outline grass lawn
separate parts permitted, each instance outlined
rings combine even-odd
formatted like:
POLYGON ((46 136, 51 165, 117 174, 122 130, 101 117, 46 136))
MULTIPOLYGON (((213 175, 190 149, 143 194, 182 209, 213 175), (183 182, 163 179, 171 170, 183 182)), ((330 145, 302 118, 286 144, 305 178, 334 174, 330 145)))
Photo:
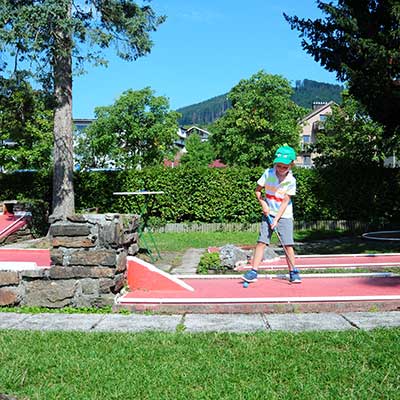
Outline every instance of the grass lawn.
MULTIPOLYGON (((380 242, 362 239, 359 234, 350 236, 348 233, 339 231, 300 231, 295 233, 295 241, 300 244, 296 248, 297 254, 318 254, 371 253, 400 252, 400 243, 390 242, 380 242)), ((154 237, 161 252, 183 252, 189 248, 207 248, 213 246, 222 246, 227 244, 242 245, 255 245, 259 234, 255 232, 188 232, 184 233, 155 233, 154 237)), ((278 243, 276 235, 273 235, 272 245, 278 243)))
POLYGON ((400 391, 400 329, 382 329, 372 331, 312 332, 294 334, 281 332, 246 334, 205 333, 199 334, 149 332, 138 334, 124 334, 0 331, 0 393, 12 394, 21 399, 57 400, 124 399, 272 399, 336 399, 398 399, 400 391))
POLYGON ((157 245, 161 251, 184 251, 190 248, 207 248, 213 246, 222 246, 227 244, 244 245, 254 245, 257 239, 258 234, 254 232, 195 232, 177 233, 155 233, 154 235, 157 245))
MULTIPOLYGON (((296 244, 295 251, 297 255, 334 254, 358 254, 385 253, 400 252, 400 243, 392 242, 380 242, 363 239, 360 235, 351 235, 347 232, 341 231, 326 231, 304 230, 295 232, 295 238, 296 244)), ((206 249, 213 246, 220 247, 228 244, 232 244, 237 246, 244 245, 255 245, 258 237, 258 232, 187 232, 183 233, 155 233, 154 237, 161 254, 163 258, 154 264, 158 266, 165 264, 171 265, 173 268, 182 264, 182 257, 186 250, 193 248, 199 248, 206 249)), ((348 269, 342 270, 325 270, 322 272, 372 272, 369 270, 352 271, 348 269)), ((389 268, 380 268, 379 272, 397 272, 397 268, 389 268)), ((272 245, 277 246, 278 242, 276 235, 272 236, 272 245)))

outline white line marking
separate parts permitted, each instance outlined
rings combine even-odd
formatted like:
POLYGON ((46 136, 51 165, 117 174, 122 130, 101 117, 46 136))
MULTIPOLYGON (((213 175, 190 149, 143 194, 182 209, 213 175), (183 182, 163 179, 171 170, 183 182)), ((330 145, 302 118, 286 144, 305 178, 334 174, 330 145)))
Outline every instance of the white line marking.
MULTIPOLYGON (((300 270, 301 278, 310 278, 329 277, 331 278, 338 277, 395 277, 400 276, 400 274, 397 274, 389 272, 373 273, 375 272, 367 273, 331 273, 309 274, 301 274, 300 270)), ((241 275, 203 275, 185 274, 180 275, 176 275, 181 279, 203 279, 207 280, 212 279, 241 279, 241 275)), ((265 279, 270 279, 277 278, 282 279, 282 274, 259 274, 259 281, 265 277, 265 279)), ((284 276, 288 276, 287 274, 284 276)))
POLYGON ((400 295, 382 295, 380 296, 338 296, 316 297, 283 297, 245 298, 165 298, 161 297, 147 298, 126 298, 123 296, 117 300, 119 304, 142 303, 157 303, 161 304, 166 303, 292 303, 317 302, 360 301, 365 301, 374 300, 378 301, 387 300, 400 300, 400 295))

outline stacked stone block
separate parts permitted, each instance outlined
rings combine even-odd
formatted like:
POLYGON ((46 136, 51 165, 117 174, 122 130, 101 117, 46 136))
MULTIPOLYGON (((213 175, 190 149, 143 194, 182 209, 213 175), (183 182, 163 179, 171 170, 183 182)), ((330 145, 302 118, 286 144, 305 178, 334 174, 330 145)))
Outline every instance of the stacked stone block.
POLYGON ((68 306, 77 307, 100 307, 113 304, 115 295, 121 291, 125 283, 126 257, 130 255, 135 255, 138 251, 137 217, 115 214, 90 214, 73 216, 64 221, 57 221, 52 224, 49 233, 51 237, 52 245, 50 252, 52 268, 18 272, 0 271, 0 305, 22 305, 60 308, 68 306))

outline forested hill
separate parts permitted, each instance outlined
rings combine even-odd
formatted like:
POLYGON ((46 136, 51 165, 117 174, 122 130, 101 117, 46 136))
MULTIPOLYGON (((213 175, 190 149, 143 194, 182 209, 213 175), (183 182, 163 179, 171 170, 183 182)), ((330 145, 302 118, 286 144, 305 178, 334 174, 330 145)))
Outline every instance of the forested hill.
POLYGON ((224 114, 226 110, 230 107, 230 103, 227 98, 227 94, 223 94, 212 98, 203 102, 188 106, 176 110, 181 113, 182 117, 179 121, 180 125, 207 125, 213 122, 224 114))
MULTIPOLYGON (((182 117, 179 122, 182 125, 208 125, 223 115, 230 106, 230 103, 227 99, 227 94, 217 96, 205 101, 176 110, 181 113, 182 117)), ((345 87, 339 85, 335 85, 306 79, 302 81, 297 81, 292 98, 294 102, 303 107, 311 109, 313 101, 330 101, 341 102, 341 93, 345 87)))
POLYGON ((344 87, 340 85, 336 85, 332 84, 319 82, 306 79, 302 81, 296 81, 296 85, 294 88, 294 93, 292 96, 292 100, 299 105, 305 108, 312 109, 312 102, 330 101, 334 101, 339 104, 341 103, 341 93, 344 89, 344 87))

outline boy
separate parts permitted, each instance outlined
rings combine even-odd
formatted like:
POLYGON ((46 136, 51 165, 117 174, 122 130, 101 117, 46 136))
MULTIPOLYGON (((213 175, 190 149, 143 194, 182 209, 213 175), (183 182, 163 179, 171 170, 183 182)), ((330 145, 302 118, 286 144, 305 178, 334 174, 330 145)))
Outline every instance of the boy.
POLYGON ((276 228, 280 235, 282 242, 285 247, 289 259, 287 262, 289 269, 289 280, 293 283, 301 283, 301 280, 298 269, 294 268, 295 262, 293 232, 293 207, 291 198, 296 192, 296 180, 291 171, 293 165, 296 158, 296 154, 293 148, 287 145, 283 145, 276 151, 273 163, 273 168, 267 169, 257 182, 257 186, 255 192, 257 199, 261 206, 263 215, 261 225, 260 233, 255 250, 252 263, 252 269, 246 272, 242 278, 244 281, 253 282, 257 280, 257 270, 263 258, 265 248, 270 242, 272 231, 276 228), (261 189, 265 189, 265 198, 262 197, 261 189), (270 217, 271 225, 269 226, 268 219, 270 217))

